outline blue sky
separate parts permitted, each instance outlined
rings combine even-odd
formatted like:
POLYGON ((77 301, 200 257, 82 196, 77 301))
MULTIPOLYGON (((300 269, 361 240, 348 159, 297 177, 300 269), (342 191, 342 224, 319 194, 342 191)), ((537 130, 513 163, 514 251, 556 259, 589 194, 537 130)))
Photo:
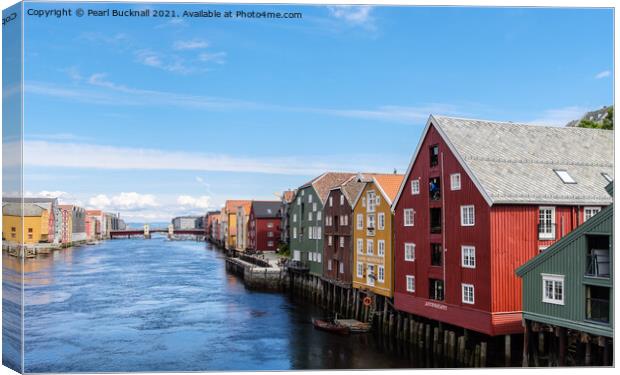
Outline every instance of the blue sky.
MULTIPOLYGON (((59 195, 62 199, 118 212, 131 221, 161 221, 182 213, 200 213, 219 206, 228 198, 270 199, 283 190, 296 187, 325 170, 404 172, 429 114, 433 114, 562 125, 589 110, 613 103, 613 12, 607 9, 587 9, 376 7, 185 5, 147 5, 155 9, 196 10, 200 9, 289 11, 304 13, 301 20, 109 18, 25 18, 25 190, 33 194, 59 195)), ((30 3, 25 6, 44 10, 51 5, 30 3)), ((106 4, 90 4, 84 9, 107 8, 106 4)), ((148 7, 138 3, 133 9, 148 7)))

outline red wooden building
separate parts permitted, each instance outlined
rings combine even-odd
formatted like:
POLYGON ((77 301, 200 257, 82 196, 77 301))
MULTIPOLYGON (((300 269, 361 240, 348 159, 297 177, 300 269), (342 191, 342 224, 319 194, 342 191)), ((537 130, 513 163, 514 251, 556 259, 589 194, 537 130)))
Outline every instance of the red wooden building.
POLYGON ((248 248, 257 251, 276 251, 279 241, 281 233, 281 211, 282 203, 279 201, 252 201, 248 226, 248 235, 249 241, 248 248))
POLYGON ((400 310, 491 335, 521 333, 521 282, 515 275, 515 269, 586 220, 602 207, 612 202, 604 188, 613 177, 613 132, 604 130, 548 127, 431 116, 427 124, 392 207, 394 214, 395 283, 394 298, 395 307, 400 310))
POLYGON ((213 241, 217 238, 217 232, 219 232, 219 220, 221 213, 220 211, 210 211, 205 215, 204 222, 204 228, 205 234, 207 238, 213 241))

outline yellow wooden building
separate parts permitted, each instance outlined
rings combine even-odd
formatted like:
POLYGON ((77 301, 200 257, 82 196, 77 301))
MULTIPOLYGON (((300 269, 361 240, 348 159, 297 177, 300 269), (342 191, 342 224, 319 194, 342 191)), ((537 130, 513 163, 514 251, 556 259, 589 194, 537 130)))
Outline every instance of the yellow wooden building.
POLYGON ((392 230, 393 221, 390 206, 397 193, 404 176, 396 174, 365 174, 359 178, 366 184, 354 202, 353 219, 353 251, 352 284, 354 288, 370 292, 387 297, 393 297, 393 267, 392 230))
POLYGON ((16 243, 32 244, 42 242, 47 242, 49 237, 49 211, 45 208, 35 203, 23 203, 23 210, 21 203, 10 202, 3 204, 3 240, 16 243))
POLYGON ((239 206, 252 202, 248 200, 227 200, 224 208, 227 218, 227 237, 225 245, 226 249, 237 249, 237 210, 239 206))

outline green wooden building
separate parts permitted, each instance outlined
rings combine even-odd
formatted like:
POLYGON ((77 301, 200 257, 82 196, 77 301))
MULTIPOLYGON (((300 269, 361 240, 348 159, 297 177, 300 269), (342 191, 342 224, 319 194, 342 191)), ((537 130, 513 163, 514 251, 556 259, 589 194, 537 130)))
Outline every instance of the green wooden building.
MULTIPOLYGON (((563 365, 567 364, 566 352, 571 348, 573 364, 610 364, 611 348, 613 333, 613 204, 604 208, 573 231, 516 270, 517 275, 523 279, 523 317, 525 330, 524 345, 524 365, 528 365, 532 348, 532 334, 536 332, 552 332, 548 337, 550 346, 557 350, 557 364, 563 365)), ((613 182, 607 186, 608 193, 613 196, 613 182)))
POLYGON ((322 277, 323 269, 323 235, 324 227, 323 208, 330 190, 340 185, 355 175, 351 173, 343 173, 327 172, 299 187, 293 200, 289 207, 289 229, 290 249, 293 260, 299 261, 308 267, 311 275, 322 277))

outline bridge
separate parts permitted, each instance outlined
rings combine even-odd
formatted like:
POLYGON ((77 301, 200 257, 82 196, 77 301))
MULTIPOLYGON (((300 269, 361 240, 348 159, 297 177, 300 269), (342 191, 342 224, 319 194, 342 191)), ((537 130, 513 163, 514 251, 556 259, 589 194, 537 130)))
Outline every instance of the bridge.
POLYGON ((114 230, 110 231, 110 238, 131 238, 131 236, 144 236, 144 238, 150 238, 152 233, 166 233, 170 238, 174 235, 190 235, 203 236, 206 234, 204 229, 174 229, 171 224, 168 228, 155 228, 151 229, 148 224, 145 224, 143 229, 114 230))

